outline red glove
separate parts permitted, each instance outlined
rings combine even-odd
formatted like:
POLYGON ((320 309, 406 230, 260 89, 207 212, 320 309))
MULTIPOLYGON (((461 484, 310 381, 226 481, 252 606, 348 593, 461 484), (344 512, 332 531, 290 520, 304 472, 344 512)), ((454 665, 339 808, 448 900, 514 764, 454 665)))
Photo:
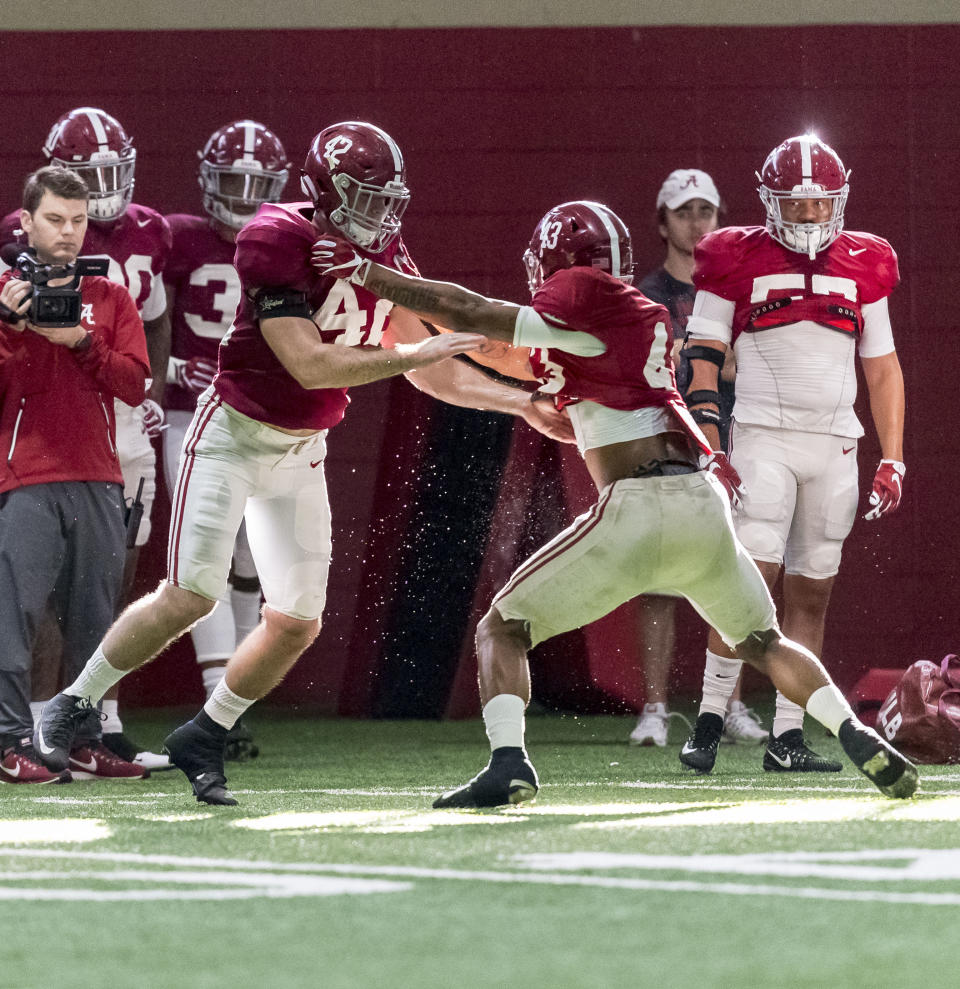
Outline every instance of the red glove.
POLYGON ((314 243, 312 250, 312 266, 319 274, 347 280, 357 285, 363 285, 371 262, 361 256, 353 245, 343 238, 332 234, 325 234, 314 243))
POLYGON ((714 451, 711 455, 701 454, 699 460, 701 469, 717 478, 723 487, 733 508, 739 508, 742 504, 743 493, 742 481, 738 473, 729 461, 724 453, 720 451, 714 451))
POLYGON ((905 471, 905 465, 899 461, 883 459, 877 469, 869 498, 870 510, 863 516, 867 520, 874 520, 885 514, 891 514, 898 508, 902 495, 902 482, 905 471))
POLYGON ((164 410, 154 401, 148 398, 140 406, 143 416, 142 426, 143 430, 148 437, 152 439, 160 435, 164 428, 163 424, 164 420, 164 410))
POLYGON ((217 371, 217 362, 201 357, 194 357, 176 365, 175 374, 177 384, 196 394, 200 394, 210 386, 217 371))

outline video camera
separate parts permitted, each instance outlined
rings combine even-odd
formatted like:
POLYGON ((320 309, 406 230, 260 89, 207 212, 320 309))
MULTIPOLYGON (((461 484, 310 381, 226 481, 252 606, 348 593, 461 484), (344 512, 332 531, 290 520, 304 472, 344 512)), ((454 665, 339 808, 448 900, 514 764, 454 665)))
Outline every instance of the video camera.
POLYGON ((30 323, 38 327, 67 327, 79 324, 81 312, 80 278, 84 275, 107 276, 109 264, 108 259, 78 257, 73 264, 66 265, 44 264, 37 260, 36 251, 32 248, 9 243, 0 253, 3 261, 11 266, 13 277, 29 282, 32 288, 29 294, 31 304, 26 316, 30 323), (72 277, 68 284, 52 287, 48 283, 66 277, 72 277))

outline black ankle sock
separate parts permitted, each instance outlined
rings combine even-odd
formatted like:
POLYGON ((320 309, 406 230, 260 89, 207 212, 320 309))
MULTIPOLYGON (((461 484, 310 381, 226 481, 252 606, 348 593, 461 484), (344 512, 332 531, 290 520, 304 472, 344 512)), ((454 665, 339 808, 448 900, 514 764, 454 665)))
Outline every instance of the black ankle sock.
POLYGON ((525 756, 523 747, 501 746, 491 752, 491 762, 496 763, 506 761, 512 762, 518 760, 522 760, 525 756))
POLYGON ((201 729, 217 738, 225 738, 228 731, 227 729, 210 718, 206 711, 202 710, 194 717, 193 722, 201 729))

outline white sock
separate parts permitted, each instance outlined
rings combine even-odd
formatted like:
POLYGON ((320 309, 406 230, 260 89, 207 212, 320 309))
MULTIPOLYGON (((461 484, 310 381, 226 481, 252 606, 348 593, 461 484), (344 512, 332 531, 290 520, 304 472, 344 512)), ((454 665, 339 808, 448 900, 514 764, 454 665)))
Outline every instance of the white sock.
POLYGON ((212 695, 215 688, 223 679, 227 665, 208 665, 201 666, 202 680, 206 698, 209 699, 212 695))
POLYGON ((201 664, 215 660, 225 661, 234 653, 236 643, 233 616, 229 604, 218 600, 213 610, 191 629, 191 637, 197 661, 201 664))
POLYGON ((644 704, 643 714, 651 714, 664 716, 668 713, 665 703, 655 703, 653 704, 644 704))
POLYGON ((259 624, 261 616, 261 594, 259 589, 255 591, 238 590, 231 587, 230 592, 230 598, 235 626, 235 640, 238 645, 259 624))
POLYGON ((103 733, 121 733, 123 729, 122 723, 118 711, 118 701, 115 699, 111 700, 103 700, 101 703, 101 728, 103 733))
POLYGON ((248 708, 254 704, 255 700, 242 698, 231 691, 227 685, 224 678, 219 682, 206 702, 203 709, 212 720, 228 730, 233 727, 236 722, 248 708))
POLYGON ((723 657, 707 649, 703 681, 703 695, 699 709, 699 714, 714 713, 723 719, 726 715, 728 704, 736 687, 743 663, 739 659, 723 657))
POLYGON ((483 708, 482 713, 491 750, 507 746, 524 748, 524 715, 526 702, 517 695, 509 694, 495 695, 483 708))
POLYGON ((36 727, 39 721, 43 707, 48 702, 44 701, 30 701, 30 708, 34 726, 36 727))
POLYGON ((76 680, 62 691, 71 696, 88 698, 92 704, 97 704, 108 690, 122 679, 128 671, 121 671, 112 666, 104 655, 101 644, 95 651, 76 680))
POLYGON ((807 701, 806 710, 811 716, 834 734, 838 734, 840 726, 849 718, 855 718, 854 712, 840 690, 833 684, 827 684, 813 692, 807 701))
POLYGON ((771 733, 774 738, 778 738, 787 731, 798 729, 802 730, 803 724, 804 709, 787 699, 778 691, 776 697, 776 708, 771 733))

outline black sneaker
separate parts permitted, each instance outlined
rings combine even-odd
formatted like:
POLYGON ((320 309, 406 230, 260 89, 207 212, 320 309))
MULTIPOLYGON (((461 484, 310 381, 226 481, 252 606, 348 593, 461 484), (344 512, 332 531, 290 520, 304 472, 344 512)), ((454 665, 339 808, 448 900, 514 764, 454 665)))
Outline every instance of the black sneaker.
POLYGON ((104 732, 102 736, 102 744, 111 752, 122 760, 138 765, 151 772, 169 770, 176 768, 166 755, 149 751, 140 746, 129 738, 125 733, 121 732, 104 732))
POLYGON ((252 733, 241 717, 227 733, 224 754, 224 760, 242 762, 256 758, 259 754, 259 748, 254 742, 252 733))
POLYGON ((237 800, 227 788, 224 767, 224 741, 191 721, 176 729, 165 739, 162 751, 167 754, 174 765, 185 773, 191 783, 197 801, 210 804, 231 806, 237 804, 237 800))
POLYGON ((539 788, 539 781, 535 770, 523 749, 519 747, 500 747, 493 752, 486 768, 466 784, 458 789, 447 792, 435 799, 432 806, 437 809, 450 807, 463 808, 494 807, 502 805, 515 804, 535 798, 539 788))
POLYGON ((723 718, 713 713, 703 713, 698 716, 692 732, 679 753, 679 758, 682 764, 700 774, 710 773, 714 766, 720 741, 723 731, 723 718))
POLYGON ((777 737, 771 736, 764 755, 762 764, 764 771, 779 772, 840 772, 843 768, 841 762, 821 756, 809 748, 805 743, 801 729, 792 729, 777 737))
POLYGON ((79 725, 92 717, 91 712, 96 712, 97 723, 99 727, 99 712, 87 697, 77 697, 63 693, 58 693, 44 705, 33 734, 33 747, 41 762, 49 769, 55 772, 61 772, 68 768, 70 751, 73 747, 79 725))
POLYGON ((918 772, 915 766, 874 731, 851 718, 840 726, 838 736, 844 751, 858 769, 886 796, 898 799, 910 798, 920 786, 918 772))

